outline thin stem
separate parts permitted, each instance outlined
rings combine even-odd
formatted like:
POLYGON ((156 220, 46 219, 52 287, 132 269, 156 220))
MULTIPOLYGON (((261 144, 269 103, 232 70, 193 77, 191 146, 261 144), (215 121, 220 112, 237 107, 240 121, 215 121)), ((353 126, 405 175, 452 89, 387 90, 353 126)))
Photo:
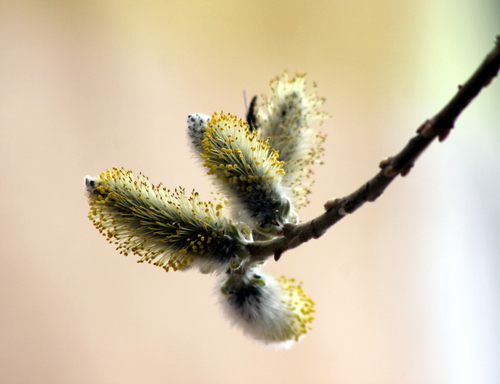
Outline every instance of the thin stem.
POLYGON ((500 34, 496 39, 495 46, 475 72, 459 89, 457 93, 443 109, 431 119, 426 121, 417 129, 417 133, 397 155, 387 158, 380 163, 381 171, 351 194, 341 198, 329 200, 325 205, 325 212, 308 222, 296 225, 286 225, 281 236, 267 241, 258 241, 248 244, 247 248, 255 261, 264 260, 274 255, 277 261, 285 251, 296 247, 313 238, 319 238, 331 227, 345 216, 354 212, 366 202, 375 201, 398 175, 406 176, 420 155, 431 143, 437 136, 442 142, 448 135, 459 115, 484 87, 488 85, 498 73, 500 66, 500 34))

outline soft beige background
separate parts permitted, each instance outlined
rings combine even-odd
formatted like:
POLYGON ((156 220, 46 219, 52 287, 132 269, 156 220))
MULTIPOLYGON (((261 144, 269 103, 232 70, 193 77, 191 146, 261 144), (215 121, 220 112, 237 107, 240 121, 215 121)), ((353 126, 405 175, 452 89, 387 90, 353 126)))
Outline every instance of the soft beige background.
POLYGON ((491 49, 495 34, 500 33, 500 4, 494 0, 326 1, 102 1, 4 1, 0 1, 0 226, 0 383, 496 383, 500 382, 500 82, 497 78, 463 114, 447 142, 430 147, 407 178, 397 180, 375 204, 369 204, 337 225, 321 239, 286 254, 279 263, 268 262, 267 272, 298 278, 318 305, 313 331, 290 351, 274 352, 246 338, 221 315, 212 292, 216 278, 191 272, 168 272, 119 255, 90 224, 82 179, 115 165, 147 174, 154 183, 197 189, 208 200, 212 186, 186 146, 185 123, 187 113, 223 110, 244 115, 243 89, 250 95, 266 93, 269 80, 284 70, 306 72, 327 102, 324 108, 332 117, 322 128, 327 134, 325 165, 318 167, 311 205, 300 213, 305 220, 319 213, 326 198, 348 194, 376 172, 379 160, 400 150, 421 122, 438 111, 491 49))

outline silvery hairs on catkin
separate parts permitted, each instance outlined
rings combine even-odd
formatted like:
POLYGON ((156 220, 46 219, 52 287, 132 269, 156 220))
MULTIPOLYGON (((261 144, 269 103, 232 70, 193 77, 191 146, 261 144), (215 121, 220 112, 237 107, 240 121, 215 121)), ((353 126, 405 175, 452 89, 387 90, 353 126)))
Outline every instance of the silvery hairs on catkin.
MULTIPOLYGON (((297 223, 297 215, 292 206, 287 189, 280 184, 284 174, 282 161, 278 161, 278 153, 270 147, 268 142, 257 138, 255 134, 251 133, 247 123, 233 115, 222 113, 215 113, 203 124, 203 128, 199 129, 197 124, 191 124, 194 114, 188 118, 188 128, 191 138, 200 138, 198 132, 203 131, 203 139, 200 144, 204 151, 199 154, 204 160, 203 165, 208 168, 208 174, 215 176, 215 182, 223 193, 228 197, 235 219, 247 222, 256 230, 263 233, 278 233, 285 223, 297 223)), ((199 149, 199 144, 192 139, 193 146, 195 151, 199 149)))
POLYGON ((226 271, 228 265, 243 250, 243 245, 235 234, 240 232, 228 219, 221 215, 222 206, 200 201, 197 193, 193 191, 189 196, 182 188, 172 191, 160 186, 152 186, 143 174, 136 179, 131 171, 115 168, 105 171, 97 177, 86 176, 85 181, 90 206, 89 217, 100 232, 124 254, 134 253, 142 258, 138 261, 152 263, 165 269, 181 270, 197 266, 202 272, 226 271))
POLYGON ((253 338, 275 347, 286 347, 298 340, 307 332, 314 317, 314 303, 294 280, 283 277, 275 278, 261 273, 263 261, 254 259, 245 246, 255 240, 271 239, 280 234, 285 224, 298 222, 297 208, 306 204, 311 182, 311 165, 319 161, 324 137, 310 127, 312 121, 326 116, 316 109, 324 101, 305 89, 305 77, 301 75, 291 78, 286 74, 271 81, 271 96, 263 98, 264 102, 258 109, 255 96, 246 117, 253 126, 229 113, 191 114, 187 120, 187 137, 194 152, 225 197, 213 203, 202 201, 196 191, 188 193, 182 188, 169 190, 161 185, 152 185, 146 176, 120 168, 109 169, 94 177, 85 176, 85 186, 90 208, 88 215, 97 229, 124 255, 135 254, 140 257, 139 262, 148 262, 168 270, 185 270, 196 267, 201 273, 219 273, 218 293, 221 306, 232 322, 253 338), (227 216, 224 206, 227 202, 232 215, 227 216))

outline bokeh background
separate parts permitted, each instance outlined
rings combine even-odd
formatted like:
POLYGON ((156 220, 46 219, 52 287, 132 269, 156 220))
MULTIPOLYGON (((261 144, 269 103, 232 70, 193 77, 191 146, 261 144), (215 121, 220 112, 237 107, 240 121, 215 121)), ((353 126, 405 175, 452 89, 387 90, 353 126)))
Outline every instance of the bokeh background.
POLYGON ((328 136, 323 166, 318 166, 310 205, 300 213, 305 221, 320 213, 327 198, 347 195, 377 172, 380 159, 398 152, 422 122, 436 113, 482 61, 500 30, 500 4, 497 0, 255 1, 121 1, 101 0, 51 1, 0 1, 0 262, 0 383, 494 383, 500 383, 500 79, 495 81, 466 109, 447 141, 431 145, 407 178, 396 180, 376 203, 367 205, 332 228, 324 237, 285 254, 279 262, 269 261, 267 272, 297 278, 316 302, 317 314, 313 331, 289 351, 272 351, 248 339, 222 316, 213 293, 216 278, 191 272, 170 272, 123 257, 91 226, 82 178, 115 166, 147 174, 153 183, 197 189, 205 200, 212 198, 213 185, 188 148, 184 130, 187 113, 225 111, 244 116, 243 90, 249 95, 267 93, 269 81, 284 71, 308 73, 309 85, 315 80, 330 117, 321 128, 328 136))

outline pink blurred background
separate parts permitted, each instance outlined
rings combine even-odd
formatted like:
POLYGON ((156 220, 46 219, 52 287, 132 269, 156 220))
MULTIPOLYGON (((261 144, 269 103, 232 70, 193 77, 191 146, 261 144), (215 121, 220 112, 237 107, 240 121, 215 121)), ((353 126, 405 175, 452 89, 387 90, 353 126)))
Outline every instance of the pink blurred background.
POLYGON ((213 293, 216 278, 191 272, 170 272, 123 257, 95 229, 87 218, 88 207, 83 190, 83 177, 116 166, 147 174, 153 183, 197 189, 203 198, 210 199, 213 188, 189 150, 184 132, 187 113, 221 111, 244 115, 243 89, 250 95, 267 93, 269 81, 284 70, 304 72, 327 100, 323 109, 332 116, 321 128, 327 135, 325 164, 317 167, 311 204, 300 212, 305 221, 320 213, 326 199, 348 194, 377 172, 378 161, 399 151, 423 121, 438 112, 481 62, 499 32, 500 4, 493 1, 233 1, 18 1, 0 1, 0 159, 2 178, 0 196, 0 383, 500 383, 500 79, 496 79, 466 110, 446 142, 432 145, 406 179, 397 179, 375 204, 370 204, 340 222, 323 237, 285 254, 279 262, 269 261, 266 271, 303 280, 306 292, 316 300, 317 315, 311 332, 289 351, 271 351, 246 338, 222 316, 213 293))

